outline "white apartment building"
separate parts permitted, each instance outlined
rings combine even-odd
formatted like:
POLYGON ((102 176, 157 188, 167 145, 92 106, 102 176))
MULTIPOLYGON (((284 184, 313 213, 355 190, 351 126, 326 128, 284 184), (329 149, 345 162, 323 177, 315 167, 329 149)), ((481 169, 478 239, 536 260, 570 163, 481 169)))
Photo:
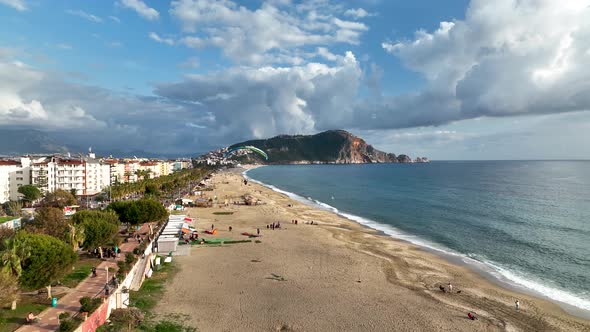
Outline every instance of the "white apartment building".
POLYGON ((83 158, 77 159, 53 157, 49 157, 33 162, 31 168, 31 184, 36 185, 44 193, 51 192, 57 189, 62 189, 68 191, 75 190, 77 195, 94 195, 102 191, 105 187, 109 186, 111 177, 109 164, 104 164, 92 158, 83 158))
POLYGON ((27 158, 21 158, 20 161, 9 159, 0 160, 0 204, 10 200, 18 200, 19 198, 18 187, 25 185, 30 184, 30 160, 27 158))
POLYGON ((111 177, 111 166, 106 163, 102 163, 95 159, 89 158, 85 160, 85 186, 83 195, 94 195, 100 192, 105 188, 110 185, 111 177))
POLYGON ((0 160, 0 204, 10 200, 10 179, 11 173, 15 172, 20 166, 19 162, 11 160, 0 160))

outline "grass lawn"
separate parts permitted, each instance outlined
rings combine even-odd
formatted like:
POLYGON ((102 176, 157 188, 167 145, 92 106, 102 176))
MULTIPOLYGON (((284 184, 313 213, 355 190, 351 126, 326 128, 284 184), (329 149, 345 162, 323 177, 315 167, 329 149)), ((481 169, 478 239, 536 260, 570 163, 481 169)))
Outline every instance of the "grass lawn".
POLYGON ((15 219, 19 218, 18 217, 6 216, 0 216, 0 223, 2 223, 15 219))
POLYGON ((101 259, 80 257, 80 258, 75 264, 71 273, 66 275, 61 281, 62 285, 67 287, 72 288, 76 287, 79 283, 91 274, 91 270, 93 266, 97 266, 101 263, 101 259))
POLYGON ((151 278, 145 280, 139 291, 131 291, 129 296, 130 300, 130 306, 139 308, 141 310, 148 313, 155 307, 164 291, 164 285, 167 279, 171 278, 177 271, 177 267, 170 263, 164 263, 159 271, 154 271, 151 278))
POLYGON ((15 330, 26 322, 25 317, 29 312, 33 312, 35 315, 38 314, 45 309, 50 306, 49 299, 39 300, 32 298, 24 298, 21 302, 17 302, 17 310, 10 310, 10 306, 4 308, 0 308, 0 332, 11 332, 15 330))

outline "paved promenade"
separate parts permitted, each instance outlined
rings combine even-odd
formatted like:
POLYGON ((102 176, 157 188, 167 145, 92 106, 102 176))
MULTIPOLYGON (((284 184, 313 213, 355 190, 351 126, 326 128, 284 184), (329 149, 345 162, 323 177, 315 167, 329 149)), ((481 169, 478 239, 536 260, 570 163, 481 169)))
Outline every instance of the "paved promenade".
MULTIPOLYGON (((92 297, 104 295, 104 288, 107 281, 107 275, 106 268, 117 271, 117 261, 124 261, 126 252, 131 252, 140 244, 135 240, 130 238, 129 242, 120 245, 120 255, 115 259, 107 259, 97 266, 97 277, 90 276, 78 284, 76 288, 69 293, 58 300, 57 308, 51 307, 38 314, 39 319, 36 323, 29 325, 25 325, 16 330, 18 332, 40 332, 55 331, 59 329, 58 315, 64 312, 68 312, 72 315, 78 313, 81 307, 79 300, 85 296, 92 297)), ((148 224, 144 224, 139 231, 141 235, 149 232, 148 224)), ((109 273, 108 278, 112 278, 112 273, 109 273)))

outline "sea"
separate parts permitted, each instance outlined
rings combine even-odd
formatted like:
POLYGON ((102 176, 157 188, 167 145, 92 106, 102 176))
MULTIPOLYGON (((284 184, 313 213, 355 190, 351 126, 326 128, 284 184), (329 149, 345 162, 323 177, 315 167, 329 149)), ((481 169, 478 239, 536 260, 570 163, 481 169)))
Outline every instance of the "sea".
POLYGON ((281 165, 256 168, 244 173, 247 177, 305 203, 329 210, 393 237, 408 241, 464 263, 500 282, 554 301, 587 317, 590 310, 590 161, 435 161, 423 164, 304 165, 281 165))

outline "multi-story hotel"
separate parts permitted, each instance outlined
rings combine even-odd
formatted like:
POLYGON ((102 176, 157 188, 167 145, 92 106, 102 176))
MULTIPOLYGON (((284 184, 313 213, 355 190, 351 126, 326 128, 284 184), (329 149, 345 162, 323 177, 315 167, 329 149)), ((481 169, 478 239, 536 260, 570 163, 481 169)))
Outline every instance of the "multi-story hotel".
POLYGON ((87 195, 89 196, 97 194, 104 188, 110 185, 110 165, 102 163, 95 159, 90 157, 76 159, 72 158, 48 157, 33 161, 31 169, 31 184, 36 185, 44 193, 51 192, 57 189, 61 189, 69 191, 75 190, 77 195, 83 196, 87 195))
POLYGON ((19 160, 14 160, 10 159, 0 160, 0 203, 3 203, 9 200, 17 200, 19 197, 18 188, 22 186, 30 183, 30 161, 24 157, 19 160))
POLYGON ((175 171, 190 167, 191 163, 187 160, 177 160, 169 161, 165 160, 129 159, 96 159, 95 154, 90 152, 87 156, 74 157, 57 155, 37 158, 24 157, 19 159, 0 159, 0 204, 9 200, 19 200, 18 187, 30 184, 37 186, 43 194, 59 189, 68 191, 75 190, 77 196, 92 196, 98 194, 108 186, 115 183, 134 182, 142 179, 141 175, 138 175, 138 171, 148 171, 151 178, 167 175, 175 171))

